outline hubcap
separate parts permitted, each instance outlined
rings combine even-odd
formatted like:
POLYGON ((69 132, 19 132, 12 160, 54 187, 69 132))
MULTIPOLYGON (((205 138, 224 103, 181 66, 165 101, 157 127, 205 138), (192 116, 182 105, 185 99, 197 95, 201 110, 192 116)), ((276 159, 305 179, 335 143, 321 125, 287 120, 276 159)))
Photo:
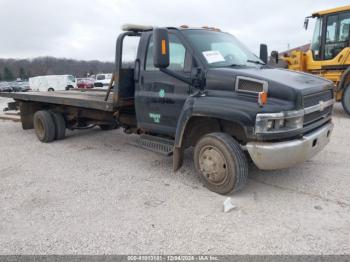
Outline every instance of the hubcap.
POLYGON ((42 121, 39 119, 37 119, 36 124, 36 130, 39 137, 42 138, 44 135, 44 127, 42 121))
POLYGON ((216 147, 212 146, 206 146, 201 149, 199 156, 199 164, 200 170, 202 174, 210 183, 215 184, 222 184, 225 180, 227 176, 227 164, 225 159, 223 155, 216 147))

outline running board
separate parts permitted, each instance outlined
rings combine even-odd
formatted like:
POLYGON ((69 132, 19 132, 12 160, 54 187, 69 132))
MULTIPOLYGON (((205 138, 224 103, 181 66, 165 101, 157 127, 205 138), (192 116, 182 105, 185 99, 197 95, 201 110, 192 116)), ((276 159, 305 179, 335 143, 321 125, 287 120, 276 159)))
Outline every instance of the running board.
POLYGON ((169 156, 173 154, 174 141, 169 139, 148 135, 140 135, 140 137, 133 144, 142 148, 147 149, 154 152, 159 153, 163 155, 169 156))

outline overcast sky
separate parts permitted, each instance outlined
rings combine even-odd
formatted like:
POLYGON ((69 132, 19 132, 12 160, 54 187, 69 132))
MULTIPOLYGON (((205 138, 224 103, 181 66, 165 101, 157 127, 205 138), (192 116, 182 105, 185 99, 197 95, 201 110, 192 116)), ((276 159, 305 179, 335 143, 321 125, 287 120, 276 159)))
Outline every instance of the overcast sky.
POLYGON ((257 53, 261 42, 269 44, 269 51, 274 50, 282 51, 287 49, 289 43, 290 48, 311 42, 313 24, 311 22, 308 32, 302 28, 304 17, 316 11, 345 5, 349 4, 349 0, 293 0, 286 1, 270 0, 201 0, 196 1, 186 0, 27 0, 0 0, 0 58, 31 58, 39 56, 50 56, 90 60, 114 61, 115 42, 122 24, 129 23, 163 26, 179 26, 185 24, 196 27, 206 25, 217 27, 236 36, 253 51, 257 53))

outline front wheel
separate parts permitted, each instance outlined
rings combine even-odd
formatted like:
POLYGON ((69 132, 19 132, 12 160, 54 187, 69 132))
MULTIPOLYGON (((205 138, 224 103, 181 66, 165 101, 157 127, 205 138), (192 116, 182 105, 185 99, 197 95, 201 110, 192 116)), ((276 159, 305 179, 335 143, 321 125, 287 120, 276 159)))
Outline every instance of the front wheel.
POLYGON ((349 116, 350 114, 350 85, 346 86, 348 87, 345 87, 342 98, 342 105, 345 111, 349 116))
POLYGON ((246 157, 243 151, 237 141, 229 135, 224 133, 212 133, 202 137, 197 143, 194 150, 194 162, 195 168, 205 186, 212 191, 221 194, 228 194, 241 189, 246 183, 248 176, 248 165, 246 157))

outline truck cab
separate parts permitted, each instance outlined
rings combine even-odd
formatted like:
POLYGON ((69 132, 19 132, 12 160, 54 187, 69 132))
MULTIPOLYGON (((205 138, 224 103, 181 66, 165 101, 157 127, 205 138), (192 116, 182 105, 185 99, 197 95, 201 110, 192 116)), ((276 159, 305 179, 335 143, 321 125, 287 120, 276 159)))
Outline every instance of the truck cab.
POLYGON ((173 140, 174 171, 181 167, 184 149, 194 146, 194 165, 200 174, 204 182, 211 190, 221 193, 227 193, 240 188, 246 179, 247 167, 247 156, 261 169, 269 169, 286 168, 305 161, 319 152, 328 142, 333 126, 331 122, 332 107, 334 102, 332 82, 316 76, 282 69, 274 69, 267 67, 263 61, 251 52, 233 36, 214 28, 141 28, 128 27, 123 35, 119 37, 117 45, 117 68, 114 95, 118 94, 118 99, 122 100, 130 85, 125 83, 125 75, 131 77, 128 82, 133 82, 134 86, 129 96, 134 98, 134 104, 136 129, 140 132, 173 140), (125 36, 134 36, 141 37, 134 69, 122 69, 121 57, 122 41, 125 36), (236 173, 235 178, 224 175, 231 172, 236 173))

